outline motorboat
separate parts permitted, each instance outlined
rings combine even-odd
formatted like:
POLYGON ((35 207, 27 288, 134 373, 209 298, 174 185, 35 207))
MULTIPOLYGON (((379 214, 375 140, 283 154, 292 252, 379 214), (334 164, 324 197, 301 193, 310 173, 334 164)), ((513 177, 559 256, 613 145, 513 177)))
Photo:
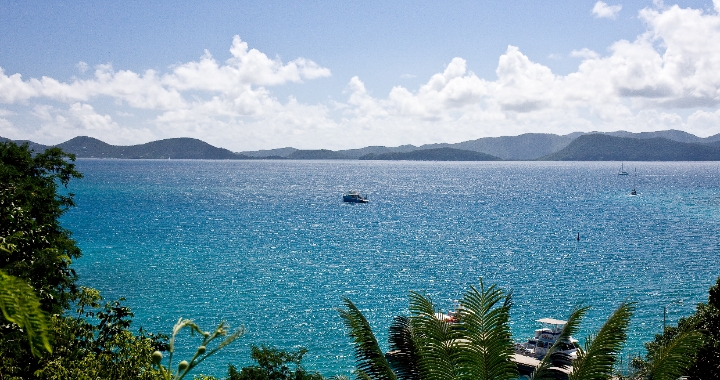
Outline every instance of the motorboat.
MULTIPOLYGON (((522 343, 516 343, 515 352, 518 354, 535 358, 541 360, 546 356, 549 350, 558 340, 567 321, 559 320, 551 318, 544 318, 536 321, 542 324, 541 329, 536 329, 533 337, 522 343)), ((572 337, 568 337, 559 343, 556 352, 563 354, 570 362, 577 358, 578 341, 572 337)))
MULTIPOLYGON (((520 374, 529 375, 537 368, 553 346, 558 341, 567 321, 550 318, 536 320, 544 326, 536 330, 534 336, 525 342, 515 344, 514 353, 511 360, 516 364, 520 374)), ((552 365, 550 369, 555 370, 559 375, 558 379, 568 379, 563 374, 568 375, 572 370, 572 362, 577 359, 578 341, 570 336, 568 336, 558 343, 552 357, 552 365)), ((438 320, 451 325, 461 323, 461 305, 448 313, 436 312, 434 317, 438 320)), ((393 355, 399 351, 394 351, 387 354, 393 355)), ((520 379, 529 378, 521 375, 520 379)))
POLYGON ((354 203, 368 203, 369 201, 366 196, 361 195, 359 192, 355 191, 349 191, 343 195, 343 202, 354 203))

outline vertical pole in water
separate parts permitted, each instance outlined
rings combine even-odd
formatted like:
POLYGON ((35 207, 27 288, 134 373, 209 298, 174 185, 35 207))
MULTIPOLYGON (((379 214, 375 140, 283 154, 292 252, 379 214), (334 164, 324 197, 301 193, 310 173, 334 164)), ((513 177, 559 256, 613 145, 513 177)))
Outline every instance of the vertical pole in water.
POLYGON ((665 333, 666 327, 666 306, 664 306, 663 319, 663 333, 665 333))

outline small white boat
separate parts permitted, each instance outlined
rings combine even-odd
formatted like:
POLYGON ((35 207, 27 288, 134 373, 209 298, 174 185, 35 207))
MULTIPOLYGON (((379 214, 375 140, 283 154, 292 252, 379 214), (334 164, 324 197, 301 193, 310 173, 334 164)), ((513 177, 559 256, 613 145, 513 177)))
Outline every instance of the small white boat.
POLYGON ((366 196, 361 195, 359 192, 355 191, 349 191, 343 195, 343 202, 354 203, 368 203, 369 201, 366 196))
MULTIPOLYGON (((551 318, 545 318, 536 320, 544 326, 536 330, 534 336, 526 342, 517 343, 514 351, 518 354, 536 358, 540 360, 548 353, 548 351, 558 339, 567 321, 559 320, 551 318)), ((577 356, 578 341, 571 337, 559 343, 558 352, 565 354, 570 361, 575 360, 577 356)))
POLYGON ((620 175, 624 176, 629 175, 629 173, 625 171, 624 170, 623 163, 621 163, 621 168, 619 172, 618 171, 618 175, 620 175))

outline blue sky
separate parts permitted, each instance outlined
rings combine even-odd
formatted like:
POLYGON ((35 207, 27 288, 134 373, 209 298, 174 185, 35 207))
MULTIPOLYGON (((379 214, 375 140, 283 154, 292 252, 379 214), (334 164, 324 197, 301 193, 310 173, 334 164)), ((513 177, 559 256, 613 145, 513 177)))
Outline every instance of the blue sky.
POLYGON ((169 137, 193 137, 236 151, 286 147, 343 149, 367 146, 459 142, 483 137, 538 132, 565 134, 577 131, 642 131, 680 129, 705 137, 720 132, 720 2, 584 1, 329 2, 217 1, 207 5, 199 2, 25 2, 3 1, 0 10, 0 136, 52 144, 85 134, 113 144, 130 145, 169 137))

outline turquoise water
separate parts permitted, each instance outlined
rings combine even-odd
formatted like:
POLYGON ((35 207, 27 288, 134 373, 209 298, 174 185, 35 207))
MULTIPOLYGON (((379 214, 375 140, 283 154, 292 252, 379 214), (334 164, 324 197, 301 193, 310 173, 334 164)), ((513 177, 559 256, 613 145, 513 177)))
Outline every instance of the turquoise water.
MULTIPOLYGON (((335 308, 340 306, 342 297, 349 297, 364 311, 383 345, 392 316, 406 313, 408 290, 425 292, 444 310, 450 309, 466 289, 480 279, 514 291, 512 329, 516 340, 525 339, 537 326, 535 319, 546 317, 564 318, 576 303, 594 306, 583 324, 580 340, 597 328, 622 300, 638 302, 626 352, 641 352, 643 343, 662 330, 663 307, 667 307, 669 323, 691 312, 697 302, 706 301, 708 289, 720 275, 720 165, 716 163, 624 163, 631 174, 636 167, 638 176, 617 176, 618 163, 494 162, 469 163, 338 161, 84 160, 76 163, 86 177, 71 184, 78 205, 63 217, 63 224, 72 231, 85 256, 73 264, 83 285, 98 288, 107 299, 125 297, 135 313, 134 326, 169 333, 178 317, 192 318, 208 330, 224 319, 232 326, 245 325, 248 334, 201 367, 201 372, 224 376, 227 364, 249 365, 249 344, 270 344, 282 348, 307 347, 305 367, 328 375, 349 372, 353 367, 352 346, 335 308), (351 188, 369 194, 370 204, 343 204, 340 195, 351 188), (639 196, 628 196, 634 182, 639 196)), ((190 356, 191 337, 183 335, 184 355, 190 356)))

